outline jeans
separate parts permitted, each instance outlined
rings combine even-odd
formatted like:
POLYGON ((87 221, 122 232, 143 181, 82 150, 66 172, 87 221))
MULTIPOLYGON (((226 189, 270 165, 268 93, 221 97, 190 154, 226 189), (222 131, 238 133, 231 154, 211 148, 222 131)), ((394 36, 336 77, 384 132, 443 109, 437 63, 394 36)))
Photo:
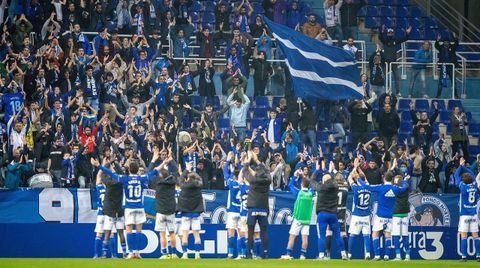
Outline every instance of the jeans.
POLYGON ((341 27, 338 25, 334 25, 336 26, 327 27, 326 29, 328 33, 332 40, 337 40, 340 41, 336 44, 339 45, 341 44, 341 39, 343 36, 341 27))
POLYGON ((358 27, 356 26, 344 26, 346 27, 342 27, 343 37, 344 40, 346 40, 350 37, 354 38, 356 40, 358 36, 358 27))
MULTIPOLYGON (((245 139, 246 135, 246 127, 236 127, 234 128, 236 133, 237 139, 239 141, 243 141, 245 139)), ((234 136, 232 132, 231 134, 232 138, 234 136)))
POLYGON ((333 125, 333 129, 334 129, 336 133, 334 134, 333 135, 334 138, 339 138, 339 139, 338 143, 339 147, 343 147, 344 140, 345 136, 345 131, 343 125, 343 123, 334 123, 333 125))
POLYGON ((421 97, 425 95, 426 95, 426 70, 424 69, 415 69, 413 72, 413 74, 409 92, 409 95, 413 97, 421 97), (414 85, 418 75, 420 75, 420 79, 422 83, 422 87, 419 93, 420 94, 415 94, 414 89, 414 85))
POLYGON ((317 142, 316 138, 316 134, 315 130, 305 130, 304 132, 303 139, 303 143, 306 144, 310 144, 312 148, 312 152, 314 156, 317 156, 318 154, 317 142))

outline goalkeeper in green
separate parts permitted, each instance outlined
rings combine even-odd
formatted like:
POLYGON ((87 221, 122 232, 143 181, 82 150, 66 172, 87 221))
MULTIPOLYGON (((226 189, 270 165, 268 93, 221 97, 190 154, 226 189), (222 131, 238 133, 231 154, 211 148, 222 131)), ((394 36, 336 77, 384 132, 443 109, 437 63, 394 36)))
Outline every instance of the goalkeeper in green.
POLYGON ((293 215, 293 219, 289 233, 289 240, 287 245, 286 254, 281 257, 281 259, 288 260, 293 259, 292 253, 296 237, 301 233, 302 241, 300 259, 306 259, 307 248, 308 244, 308 238, 313 208, 313 194, 310 188, 310 182, 306 176, 292 176, 289 186, 292 193, 296 198, 293 215), (301 187, 299 190, 297 185, 301 179, 301 187))

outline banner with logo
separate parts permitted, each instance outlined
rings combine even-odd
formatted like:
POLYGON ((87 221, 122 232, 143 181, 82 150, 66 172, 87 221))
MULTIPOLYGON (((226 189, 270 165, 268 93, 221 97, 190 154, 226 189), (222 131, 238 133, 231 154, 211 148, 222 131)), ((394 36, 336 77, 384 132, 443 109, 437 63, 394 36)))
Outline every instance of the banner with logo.
MULTIPOLYGON (((3 240, 0 244, 0 257, 90 257, 93 253, 94 225, 96 218, 96 190, 84 189, 20 189, 0 191, 0 236, 3 240)), ((411 203, 410 224, 410 241, 412 249, 411 258, 422 259, 458 259, 459 238, 457 234, 458 216, 458 194, 439 195, 423 194, 412 194, 409 199, 411 203)), ((227 238, 225 230, 227 191, 204 191, 203 195, 205 206, 202 239, 204 249, 202 254, 206 257, 225 257, 227 238)), ((288 237, 288 231, 295 198, 289 192, 271 192, 270 197, 269 234, 270 240, 270 257, 278 257, 284 253, 288 237)), ((145 193, 145 205, 148 221, 145 226, 143 254, 147 257, 159 257, 158 235, 153 230, 155 210, 154 191, 148 190, 145 193)), ((309 255, 313 258, 317 250, 315 225, 311 225, 309 255)), ((362 240, 355 241, 353 256, 360 259, 363 252, 362 240)), ((473 254, 473 240, 469 241, 469 254, 473 254)), ((351 196, 349 196, 347 207, 351 208, 351 196)), ((376 203, 374 202, 372 212, 376 211, 376 203)), ((351 215, 347 211, 347 224, 351 215)), ((299 248, 299 240, 295 246, 299 248)))

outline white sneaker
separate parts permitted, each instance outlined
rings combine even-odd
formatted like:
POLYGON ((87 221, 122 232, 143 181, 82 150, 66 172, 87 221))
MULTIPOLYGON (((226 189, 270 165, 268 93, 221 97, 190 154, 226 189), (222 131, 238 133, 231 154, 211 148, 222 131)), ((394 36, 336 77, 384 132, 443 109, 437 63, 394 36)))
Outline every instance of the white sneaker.
POLYGON ((389 261, 389 256, 384 256, 384 260, 386 261, 389 261))
POLYGON ((406 261, 410 261, 410 256, 411 255, 407 254, 406 253, 404 261, 405 260, 406 261))
POLYGON ((324 259, 325 260, 330 260, 331 258, 329 256, 325 256, 324 259))
POLYGON ((195 259, 201 259, 200 253, 198 252, 196 252, 195 255, 195 259))
POLYGON ((185 252, 184 252, 181 258, 184 259, 189 259, 188 254, 185 252))
POLYGON ((129 253, 126 258, 127 259, 135 259, 135 254, 133 253, 129 253))
POLYGON ((325 257, 318 257, 314 260, 321 261, 327 260, 326 259, 325 257))
POLYGON ((376 256, 371 260, 376 261, 380 261, 381 260, 380 256, 376 256))
POLYGON ((403 260, 399 257, 395 257, 397 258, 393 259, 393 261, 401 261, 403 260))
POLYGON ((294 258, 292 256, 288 255, 283 255, 279 258, 282 260, 291 260, 294 258))
POLYGON ((300 258, 298 259, 302 260, 306 260, 306 257, 304 255, 300 255, 300 258))

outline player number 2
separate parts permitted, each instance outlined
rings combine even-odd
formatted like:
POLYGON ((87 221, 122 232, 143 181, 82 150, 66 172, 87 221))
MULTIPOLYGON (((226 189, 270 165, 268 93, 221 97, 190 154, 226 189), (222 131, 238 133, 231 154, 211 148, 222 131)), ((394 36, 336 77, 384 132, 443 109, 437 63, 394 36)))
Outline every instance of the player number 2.
POLYGON ((136 198, 140 198, 141 196, 141 186, 139 185, 128 185, 129 196, 132 197, 136 198))

